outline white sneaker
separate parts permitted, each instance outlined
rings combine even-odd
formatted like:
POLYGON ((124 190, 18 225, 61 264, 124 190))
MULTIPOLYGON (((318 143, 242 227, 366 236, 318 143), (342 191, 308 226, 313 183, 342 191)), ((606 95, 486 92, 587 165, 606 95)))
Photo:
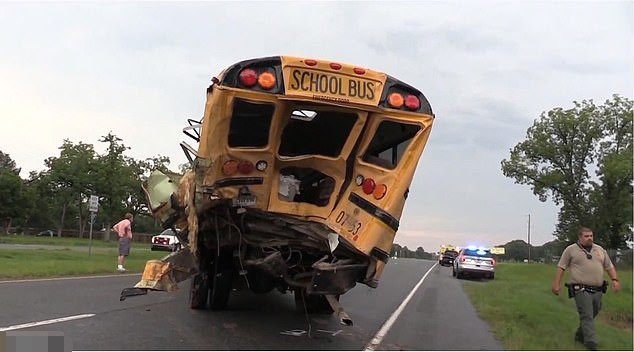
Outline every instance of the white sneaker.
POLYGON ((125 268, 121 267, 116 269, 118 270, 117 271, 122 273, 123 272, 127 271, 126 270, 125 268))

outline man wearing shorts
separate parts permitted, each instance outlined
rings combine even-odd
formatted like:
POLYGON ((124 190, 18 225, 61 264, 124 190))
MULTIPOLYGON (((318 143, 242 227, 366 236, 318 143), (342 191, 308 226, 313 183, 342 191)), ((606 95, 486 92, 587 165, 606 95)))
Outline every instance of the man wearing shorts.
POLYGON ((121 272, 125 272, 126 270, 124 267, 125 257, 129 255, 131 239, 132 239, 131 224, 133 220, 133 215, 130 213, 126 213, 123 220, 122 220, 113 226, 114 231, 118 234, 119 241, 118 258, 118 264, 117 271, 121 272))

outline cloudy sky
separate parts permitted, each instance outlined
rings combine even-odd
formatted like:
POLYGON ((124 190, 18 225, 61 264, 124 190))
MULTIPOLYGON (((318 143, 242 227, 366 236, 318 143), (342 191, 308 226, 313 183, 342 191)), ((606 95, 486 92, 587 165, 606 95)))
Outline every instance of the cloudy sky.
POLYGON ((284 54, 345 62, 385 72, 422 90, 431 103, 437 117, 427 146, 416 173, 396 241, 411 248, 421 247, 434 252, 442 243, 495 245, 527 236, 527 215, 531 213, 531 242, 538 245, 551 240, 559 209, 552 202, 540 203, 527 186, 517 185, 502 175, 499 162, 525 137, 526 130, 541 113, 556 107, 570 108, 574 100, 592 99, 601 103, 616 93, 633 98, 633 6, 631 1, 563 2, 471 1, 441 2, 419 1, 411 2, 186 2, 0 3, 0 149, 15 159, 25 178, 29 171, 44 169, 43 159, 57 154, 64 138, 93 144, 100 153, 104 147, 96 140, 111 131, 123 139, 132 157, 143 158, 159 154, 171 157, 173 169, 186 161, 177 143, 187 138, 180 132, 187 118, 201 118, 206 90, 212 77, 231 64, 244 59, 284 54))

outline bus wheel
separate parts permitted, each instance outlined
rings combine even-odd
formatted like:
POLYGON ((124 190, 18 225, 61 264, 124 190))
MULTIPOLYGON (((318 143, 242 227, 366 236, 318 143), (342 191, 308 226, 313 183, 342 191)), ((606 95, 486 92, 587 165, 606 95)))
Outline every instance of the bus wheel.
POLYGON ((207 305, 209 293, 209 281, 208 277, 206 273, 199 273, 192 277, 191 282, 189 298, 189 304, 190 308, 198 310, 207 308, 207 305))
MULTIPOLYGON (((296 307, 297 311, 301 313, 308 312, 306 313, 321 314, 330 314, 335 313, 324 295, 307 295, 305 289, 298 289, 294 291, 296 307)), ((336 295, 337 302, 339 300, 340 295, 336 295)))
POLYGON ((226 251, 221 251, 220 256, 215 258, 213 269, 214 274, 210 291, 210 306, 211 310, 222 310, 226 309, 229 298, 231 292, 234 272, 231 253, 232 254, 231 249, 226 251))

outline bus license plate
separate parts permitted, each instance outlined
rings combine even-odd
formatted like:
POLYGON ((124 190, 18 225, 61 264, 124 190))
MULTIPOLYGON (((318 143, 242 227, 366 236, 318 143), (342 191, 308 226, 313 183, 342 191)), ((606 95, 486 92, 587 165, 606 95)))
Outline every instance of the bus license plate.
POLYGON ((235 207, 241 207, 252 206, 256 204, 256 197, 253 195, 240 195, 232 200, 234 208, 235 207))

